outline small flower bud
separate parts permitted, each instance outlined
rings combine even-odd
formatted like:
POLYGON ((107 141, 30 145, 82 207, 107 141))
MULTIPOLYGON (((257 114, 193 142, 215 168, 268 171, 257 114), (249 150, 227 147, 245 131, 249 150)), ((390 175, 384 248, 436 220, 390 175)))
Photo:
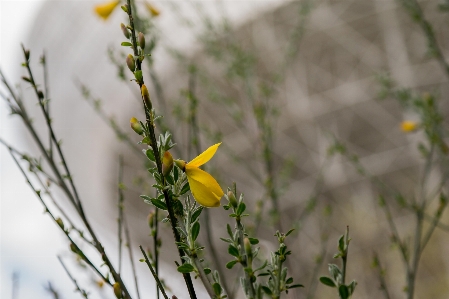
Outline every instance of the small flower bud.
POLYGON ((60 228, 64 230, 64 224, 62 219, 61 218, 57 218, 56 221, 60 228))
POLYGON ((147 108, 151 110, 152 108, 152 104, 151 104, 149 92, 146 86, 146 85, 143 84, 141 88, 141 93, 146 106, 147 106, 147 108))
POLYGON ((138 36, 138 40, 140 48, 143 50, 145 47, 145 37, 143 33, 141 32, 139 32, 138 36))
POLYGON ((28 50, 24 50, 25 60, 28 61, 30 57, 30 51, 28 50))
POLYGON ((143 133, 143 129, 139 121, 134 117, 133 116, 130 120, 130 125, 133 130, 139 135, 142 135, 143 133))
POLYGON ((126 58, 126 63, 128 67, 131 71, 132 72, 134 72, 135 68, 135 62, 134 58, 132 54, 128 54, 128 56, 126 58))
POLYGON ((121 29, 124 35, 128 40, 130 36, 130 33, 126 26, 122 23, 120 24, 121 28, 121 29))
POLYGON ((121 299, 122 297, 122 293, 120 285, 117 281, 115 284, 114 282, 113 289, 114 293, 116 297, 116 298, 121 299))
POLYGON ((128 5, 127 4, 123 4, 125 5, 121 6, 122 10, 127 13, 128 13, 128 5))
POLYGON ((252 259, 252 250, 250 242, 248 238, 244 238, 244 247, 246 255, 247 255, 248 259, 252 259))
POLYGON ((38 90, 38 93, 37 91, 39 99, 44 99, 44 95, 42 91, 40 90, 38 90))
POLYGON ((153 228, 154 226, 154 222, 155 212, 153 211, 149 213, 148 218, 148 224, 150 228, 153 228))
POLYGON ((72 243, 71 242, 70 247, 71 251, 76 254, 79 254, 79 251, 77 247, 72 243))
POLYGON ((418 126, 418 124, 416 122, 412 121, 403 121, 401 124, 401 129, 402 131, 407 133, 408 132, 412 132, 417 130, 418 126))
POLYGON ((178 297, 174 295, 172 295, 172 299, 178 299, 178 297))
POLYGON ((174 162, 178 168, 179 168, 183 171, 185 171, 185 167, 186 163, 184 160, 175 159, 177 160, 174 160, 174 162))
POLYGON ((163 156, 162 163, 162 172, 164 176, 167 176, 173 168, 173 158, 169 151, 166 151, 163 156))
POLYGON ((104 284, 105 284, 104 280, 100 280, 96 282, 96 283, 99 288, 103 288, 104 284))
POLYGON ((237 199, 236 198, 234 194, 231 190, 228 190, 227 195, 229 202, 230 203, 232 207, 236 208, 238 205, 237 199))

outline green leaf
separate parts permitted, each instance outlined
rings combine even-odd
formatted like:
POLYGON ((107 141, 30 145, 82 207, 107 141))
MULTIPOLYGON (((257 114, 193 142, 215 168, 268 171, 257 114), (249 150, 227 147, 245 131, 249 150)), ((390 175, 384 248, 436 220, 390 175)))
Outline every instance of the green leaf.
POLYGON ((179 177, 179 174, 178 167, 173 167, 174 180, 177 181, 178 181, 179 177))
POLYGON ((155 198, 151 198, 148 196, 144 195, 140 195, 140 197, 144 199, 146 203, 150 203, 154 205, 156 207, 163 210, 167 210, 167 206, 166 206, 165 202, 164 202, 160 200, 155 198))
POLYGON ((228 235, 232 238, 231 239, 233 238, 233 234, 231 228, 231 227, 228 223, 227 225, 227 231, 228 235))
POLYGON ((334 282, 331 278, 324 276, 323 276, 319 278, 319 280, 322 284, 332 287, 336 287, 335 283, 334 282))
POLYGON ((241 202, 237 208, 236 213, 237 215, 241 215, 246 209, 246 207, 245 203, 241 202))
POLYGON ((235 260, 232 260, 234 261, 231 261, 226 264, 226 268, 228 269, 232 269, 237 262, 239 261, 235 260))
POLYGON ((287 279, 285 283, 288 284, 294 283, 293 282, 293 278, 291 277, 287 279))
POLYGON ((190 186, 188 182, 186 182, 182 188, 180 194, 181 195, 185 194, 186 193, 190 190, 190 186))
POLYGON ((134 72, 135 77, 137 81, 138 82, 142 82, 143 77, 142 72, 141 70, 138 70, 134 72))
POLYGON ((265 286, 261 286, 262 289, 266 294, 271 295, 272 295, 272 291, 267 287, 265 286))
POLYGON ((249 241, 251 245, 255 245, 259 243, 259 240, 256 238, 248 238, 249 241))
POLYGON ((349 298, 350 294, 349 293, 348 287, 345 285, 340 285, 339 290, 339 292, 341 299, 345 299, 349 298))
POLYGON ((207 275, 211 273, 211 269, 209 268, 204 268, 204 271, 206 275, 207 275))
POLYGON ((165 178, 168 184, 173 186, 174 185, 174 181, 172 176, 169 174, 166 176, 165 177, 165 178))
POLYGON ((215 295, 219 296, 221 294, 222 290, 222 288, 219 283, 214 283, 212 286, 214 290, 215 295))
POLYGON ((285 236, 289 236, 295 229, 290 229, 285 235, 285 236))
POLYGON ((344 235, 342 235, 339 240, 338 243, 338 248, 340 252, 344 252, 345 247, 344 240, 344 235))
POLYGON ((145 262, 145 259, 139 259, 139 262, 145 262))
POLYGON ((201 223, 197 222, 192 226, 192 237, 195 242, 199 234, 200 230, 200 224, 201 223))
POLYGON ((186 263, 182 265, 177 268, 177 271, 181 273, 189 273, 194 271, 194 267, 190 264, 186 263))
POLYGON ((201 207, 196 210, 194 212, 191 217, 191 222, 193 222, 197 220, 201 213, 203 209, 203 207, 201 207))
POLYGON ((121 46, 127 46, 131 47, 132 45, 132 43, 128 42, 123 42, 122 41, 121 46))
POLYGON ((238 250, 234 245, 230 244, 228 248, 228 253, 233 256, 238 257, 239 257, 239 252, 238 250))
POLYGON ((348 286, 348 289, 351 296, 353 294, 355 289, 357 285, 357 283, 354 279, 348 286))
POLYGON ((304 287, 304 285, 300 284, 296 284, 288 286, 287 285, 287 289, 297 288, 300 287, 304 287))
POLYGON ((147 151, 146 149, 146 155, 149 160, 155 162, 155 158, 154 153, 152 149, 148 149, 147 151))

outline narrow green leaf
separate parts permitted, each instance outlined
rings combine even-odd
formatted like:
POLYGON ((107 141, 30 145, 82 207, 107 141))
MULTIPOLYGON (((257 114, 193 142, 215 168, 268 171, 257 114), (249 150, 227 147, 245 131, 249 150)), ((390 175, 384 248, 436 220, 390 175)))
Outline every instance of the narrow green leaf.
POLYGON ((246 206, 244 202, 241 202, 237 208, 236 214, 239 215, 240 215, 246 210, 246 206))
POLYGON ((301 287, 301 288, 305 286, 301 284, 295 284, 293 285, 287 286, 287 289, 297 288, 301 287))
POLYGON ((345 299, 349 298, 350 294, 349 295, 349 291, 346 285, 340 285, 339 290, 339 292, 341 299, 345 299))
POLYGON ((131 47, 132 45, 132 43, 128 42, 123 42, 122 41, 121 46, 127 46, 131 47))
POLYGON ((228 253, 233 256, 238 257, 239 257, 239 252, 238 250, 234 245, 230 244, 228 248, 228 253))
POLYGON ((200 230, 200 224, 201 223, 197 222, 192 226, 192 237, 195 242, 199 234, 200 230))
POLYGON ((186 193, 190 190, 190 186, 188 182, 186 182, 182 188, 180 194, 181 195, 185 194, 186 193))
POLYGON ((197 220, 201 213, 203 209, 203 207, 200 207, 196 210, 195 210, 191 217, 191 222, 193 222, 197 220))

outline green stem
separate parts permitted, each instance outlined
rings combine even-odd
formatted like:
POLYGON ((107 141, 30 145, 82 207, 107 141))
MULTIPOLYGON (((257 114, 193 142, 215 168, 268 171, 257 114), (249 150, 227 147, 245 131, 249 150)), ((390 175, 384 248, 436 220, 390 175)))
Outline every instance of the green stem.
POLYGON ((151 263, 148 258, 147 255, 143 249, 142 246, 139 246, 140 249, 143 255, 144 255, 145 261, 149 268, 156 282, 159 289, 162 293, 165 299, 168 299, 168 297, 162 284, 159 278, 151 264, 151 263))

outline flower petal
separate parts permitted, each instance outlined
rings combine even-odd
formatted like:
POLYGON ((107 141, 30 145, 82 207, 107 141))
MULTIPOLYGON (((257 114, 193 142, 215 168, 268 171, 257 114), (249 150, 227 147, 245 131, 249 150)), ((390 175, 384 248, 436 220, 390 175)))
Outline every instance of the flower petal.
POLYGON ((221 143, 221 142, 211 146, 202 153, 195 158, 193 160, 186 164, 186 168, 198 167, 204 164, 210 160, 215 154, 218 148, 218 147, 221 143))
POLYGON ((206 172, 198 168, 194 168, 190 169, 186 169, 186 173, 187 177, 196 181, 204 185, 213 193, 220 198, 224 195, 224 194, 220 186, 213 176, 206 172))
POLYGON ((187 177, 190 185, 190 189, 196 201, 202 205, 208 207, 216 207, 220 206, 220 200, 223 195, 223 191, 214 178, 209 174, 198 168, 194 168, 186 170, 187 177))
POLYGON ((107 19, 114 10, 116 7, 120 2, 119 0, 114 0, 116 1, 111 1, 106 3, 95 6, 95 11, 97 14, 98 15, 105 20, 107 19))

